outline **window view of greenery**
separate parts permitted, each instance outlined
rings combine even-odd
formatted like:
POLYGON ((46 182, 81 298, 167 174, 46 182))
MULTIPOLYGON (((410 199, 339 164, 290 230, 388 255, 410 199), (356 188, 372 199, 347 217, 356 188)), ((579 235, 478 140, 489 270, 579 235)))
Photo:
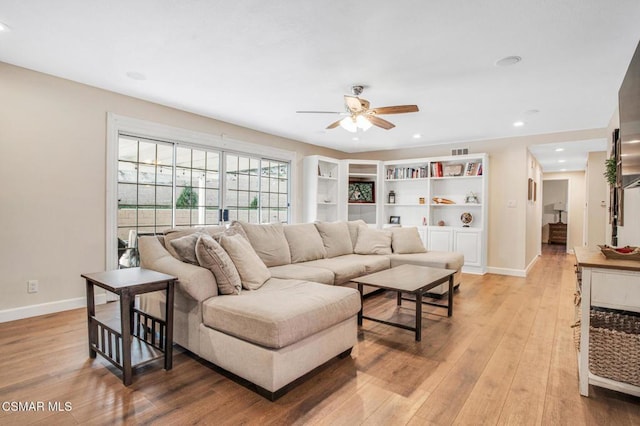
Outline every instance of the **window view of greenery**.
POLYGON ((121 266, 137 266, 136 235, 160 233, 172 227, 187 227, 219 224, 219 213, 222 208, 228 210, 228 221, 239 220, 255 223, 287 222, 289 213, 289 163, 188 147, 177 144, 121 135, 119 139, 118 156, 118 256, 121 266), (221 158, 225 159, 225 182, 221 182, 221 158), (220 195, 221 187, 225 187, 222 205, 220 195))

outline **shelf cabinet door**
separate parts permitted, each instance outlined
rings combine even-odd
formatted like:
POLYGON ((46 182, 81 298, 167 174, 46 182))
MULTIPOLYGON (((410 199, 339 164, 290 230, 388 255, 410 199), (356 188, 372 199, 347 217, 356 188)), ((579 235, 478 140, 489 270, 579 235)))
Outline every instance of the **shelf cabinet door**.
POLYGON ((453 247, 453 233, 451 229, 443 228, 430 228, 428 232, 428 250, 437 251, 452 251, 453 247))
POLYGON ((477 231, 456 230, 454 233, 454 251, 464 254, 464 266, 482 266, 481 249, 481 233, 477 231))

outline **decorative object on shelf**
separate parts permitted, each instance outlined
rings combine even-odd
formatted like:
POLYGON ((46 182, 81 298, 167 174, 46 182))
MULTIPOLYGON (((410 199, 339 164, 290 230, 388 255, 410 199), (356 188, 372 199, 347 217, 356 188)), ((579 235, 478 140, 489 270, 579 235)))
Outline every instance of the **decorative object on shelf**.
POLYGON ((559 218, 558 223, 563 223, 562 220, 562 212, 565 211, 565 207, 564 202, 557 202, 553 204, 553 209, 557 212, 559 213, 559 218))
POLYGON ((463 214, 462 212, 460 219, 463 224, 463 227, 469 227, 469 225, 473 222, 473 218, 472 214, 468 212, 464 212, 463 214))
POLYGON ((363 181, 349 181, 348 196, 348 203, 367 203, 371 204, 375 203, 375 182, 363 181))
POLYGON ((444 220, 440 220, 439 222, 438 220, 438 226, 445 226, 445 222, 444 220))
POLYGON ((444 167, 444 176, 461 176, 463 172, 463 164, 449 164, 444 167))
POLYGON ((419 197, 419 203, 420 205, 424 205, 425 203, 425 198, 423 197, 419 197))
POLYGON ((395 194, 394 190, 390 190, 389 194, 388 195, 388 203, 391 204, 395 204, 396 200, 395 198, 395 194))
POLYGON ((640 261, 640 247, 628 246, 618 248, 612 247, 605 245, 598 245, 602 253, 606 258, 610 259, 625 260, 629 260, 640 261))
POLYGON ((479 204, 479 200, 477 196, 474 192, 473 193, 472 191, 468 193, 465 199, 465 203, 468 204, 479 204))
POLYGON ((426 217, 422 217, 422 226, 427 226, 427 219, 426 217))
POLYGON ((331 203, 331 199, 327 198, 326 199, 325 197, 324 202, 327 204, 331 203))
POLYGON ((435 197, 432 199, 434 203, 439 204, 456 204, 454 201, 444 198, 439 197, 435 197))
POLYGON ((400 224, 400 216, 390 216, 389 224, 400 224))

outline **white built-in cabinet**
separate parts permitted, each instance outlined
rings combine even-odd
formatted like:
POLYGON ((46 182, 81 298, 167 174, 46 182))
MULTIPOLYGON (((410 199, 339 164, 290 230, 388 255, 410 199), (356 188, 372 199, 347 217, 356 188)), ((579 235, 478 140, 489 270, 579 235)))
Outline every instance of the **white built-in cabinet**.
POLYGON ((389 161, 357 160, 339 160, 318 156, 304 157, 304 222, 363 219, 370 226, 379 228, 390 226, 392 217, 403 226, 416 226, 427 249, 462 252, 465 257, 464 272, 486 273, 488 198, 488 156, 483 153, 457 156, 437 157, 389 161), (371 203, 349 202, 349 184, 356 182, 368 182, 374 184, 375 200, 371 203), (327 182, 327 172, 323 172, 322 164, 332 169, 329 179, 335 186, 327 182), (463 223, 462 215, 473 218, 470 223, 463 223), (452 204, 445 204, 441 200, 450 200, 452 204), (393 190, 394 200, 388 197, 393 190), (338 203, 332 205, 334 198, 338 203))

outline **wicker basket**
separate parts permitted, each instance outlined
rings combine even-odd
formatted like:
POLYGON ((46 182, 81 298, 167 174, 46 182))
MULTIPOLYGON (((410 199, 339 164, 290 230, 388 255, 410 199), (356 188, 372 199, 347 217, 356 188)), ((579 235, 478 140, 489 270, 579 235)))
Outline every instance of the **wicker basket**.
POLYGON ((622 253, 618 252, 615 248, 604 245, 598 245, 602 253, 606 258, 610 259, 625 260, 629 260, 640 261, 640 248, 638 247, 627 246, 624 248, 632 251, 626 253, 622 253))
POLYGON ((590 316, 590 335, 589 370, 596 375, 618 381, 640 386, 640 317, 633 315, 627 315, 612 311, 592 310, 590 316))

